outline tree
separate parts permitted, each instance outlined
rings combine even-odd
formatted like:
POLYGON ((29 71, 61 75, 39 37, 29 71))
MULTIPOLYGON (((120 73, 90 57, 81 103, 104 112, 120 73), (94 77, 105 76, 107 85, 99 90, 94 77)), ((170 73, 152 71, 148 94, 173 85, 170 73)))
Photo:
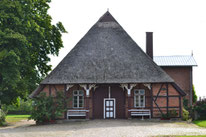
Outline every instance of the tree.
POLYGON ((59 51, 63 46, 63 43, 61 38, 62 34, 67 32, 61 22, 59 22, 55 25, 50 24, 52 19, 50 15, 48 15, 49 4, 52 0, 1 0, 0 3, 0 99, 3 104, 10 104, 16 101, 16 99, 19 95, 22 99, 23 98, 27 97, 29 93, 35 89, 37 85, 48 73, 51 69, 51 65, 47 65, 50 60, 49 55, 58 55, 59 51))
POLYGON ((193 93, 193 103, 196 103, 197 99, 196 91, 194 85, 193 86, 193 91, 192 89, 193 93))

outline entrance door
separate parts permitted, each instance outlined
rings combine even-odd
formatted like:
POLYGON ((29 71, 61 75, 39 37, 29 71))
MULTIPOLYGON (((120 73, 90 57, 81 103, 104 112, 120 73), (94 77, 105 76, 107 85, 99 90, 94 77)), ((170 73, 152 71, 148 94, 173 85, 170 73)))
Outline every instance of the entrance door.
POLYGON ((105 98, 104 101, 104 119, 112 119, 116 117, 115 110, 115 105, 116 103, 114 98, 105 98))

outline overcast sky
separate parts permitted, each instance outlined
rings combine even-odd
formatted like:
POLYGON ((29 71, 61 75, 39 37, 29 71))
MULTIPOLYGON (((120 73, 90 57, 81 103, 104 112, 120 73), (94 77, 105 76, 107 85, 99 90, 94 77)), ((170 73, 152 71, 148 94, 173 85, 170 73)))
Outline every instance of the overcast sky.
POLYGON ((193 81, 196 91, 199 96, 206 96, 206 87, 205 89, 206 75, 205 73, 206 69, 206 51, 205 53, 206 45, 206 0, 123 0, 74 0, 52 0, 49 12, 53 19, 53 23, 61 21, 69 33, 63 35, 64 48, 62 48, 58 57, 52 57, 51 62, 54 68, 75 45, 107 10, 109 8, 110 12, 114 17, 133 39, 145 52, 145 32, 149 31, 154 32, 154 56, 169 55, 191 55, 192 51, 195 59, 199 67, 194 67, 193 72, 193 81))

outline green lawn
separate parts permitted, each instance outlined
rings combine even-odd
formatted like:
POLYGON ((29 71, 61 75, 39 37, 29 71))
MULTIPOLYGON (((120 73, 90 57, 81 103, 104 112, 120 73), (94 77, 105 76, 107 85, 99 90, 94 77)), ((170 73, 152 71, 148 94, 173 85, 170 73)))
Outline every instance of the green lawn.
POLYGON ((206 120, 197 120, 193 121, 193 123, 201 127, 206 127, 206 120))
POLYGON ((156 136, 159 137, 206 137, 206 135, 200 135, 194 136, 196 135, 192 136, 193 135, 189 136, 185 135, 187 136, 172 136, 168 135, 166 136, 156 136))
POLYGON ((199 135, 197 136, 175 136, 178 137, 206 137, 206 135, 199 135))
POLYGON ((7 115, 6 118, 6 122, 9 123, 14 123, 18 122, 22 120, 27 120, 29 116, 30 118, 30 115, 7 115))

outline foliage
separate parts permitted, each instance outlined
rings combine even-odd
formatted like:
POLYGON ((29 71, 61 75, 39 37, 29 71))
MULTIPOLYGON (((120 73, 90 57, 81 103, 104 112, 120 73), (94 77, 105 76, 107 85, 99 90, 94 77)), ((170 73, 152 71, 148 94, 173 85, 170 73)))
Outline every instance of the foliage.
POLYGON ((201 127, 206 127, 206 120, 197 120, 193 121, 193 123, 201 127))
POLYGON ((189 107, 189 103, 188 99, 184 98, 183 99, 183 107, 187 110, 189 109, 188 105, 189 107))
POLYGON ((184 108, 181 110, 183 111, 182 120, 186 121, 189 120, 189 112, 184 108))
POLYGON ((196 103, 197 99, 196 91, 194 85, 193 86, 193 103, 196 103))
POLYGON ((161 117, 166 119, 169 118, 174 117, 172 118, 177 117, 178 114, 176 110, 174 109, 170 110, 169 109, 168 113, 164 114, 164 112, 161 116, 161 117))
POLYGON ((0 126, 2 126, 6 125, 6 120, 5 122, 6 115, 3 110, 0 109, 0 126))
POLYGON ((6 122, 9 123, 14 123, 18 122, 22 120, 26 120, 31 116, 29 115, 7 115, 6 118, 6 122))
POLYGON ((206 100, 200 100, 199 102, 198 100, 194 106, 194 112, 195 110, 198 114, 198 119, 205 119, 206 121, 206 100))
POLYGON ((15 104, 9 105, 3 105, 3 107, 1 107, 9 113, 7 114, 30 114, 30 113, 32 109, 32 100, 30 99, 25 100, 20 98, 19 96, 17 99, 17 102, 15 104))
POLYGON ((177 111, 174 109, 173 110, 169 110, 169 113, 170 117, 177 117, 178 115, 177 111))
POLYGON ((47 65, 51 58, 47 55, 58 55, 59 51, 63 46, 62 39, 61 40, 62 33, 66 33, 64 27, 60 21, 55 25, 51 24, 52 19, 50 15, 48 15, 49 4, 52 0, 0 0, 0 40, 0 99, 2 102, 2 104, 10 104, 15 103, 18 96, 22 98, 26 98, 30 92, 34 90, 43 77, 45 77, 51 69, 51 65, 47 65))
POLYGON ((65 105, 66 98, 63 94, 63 92, 59 91, 56 96, 57 97, 45 96, 47 95, 43 92, 40 93, 37 97, 33 99, 34 103, 32 108, 33 108, 31 112, 31 117, 28 119, 33 119, 38 123, 46 122, 57 119, 59 117, 61 117, 66 110, 65 105))
POLYGON ((169 114, 164 114, 164 113, 160 116, 164 119, 166 119, 170 118, 169 114))

